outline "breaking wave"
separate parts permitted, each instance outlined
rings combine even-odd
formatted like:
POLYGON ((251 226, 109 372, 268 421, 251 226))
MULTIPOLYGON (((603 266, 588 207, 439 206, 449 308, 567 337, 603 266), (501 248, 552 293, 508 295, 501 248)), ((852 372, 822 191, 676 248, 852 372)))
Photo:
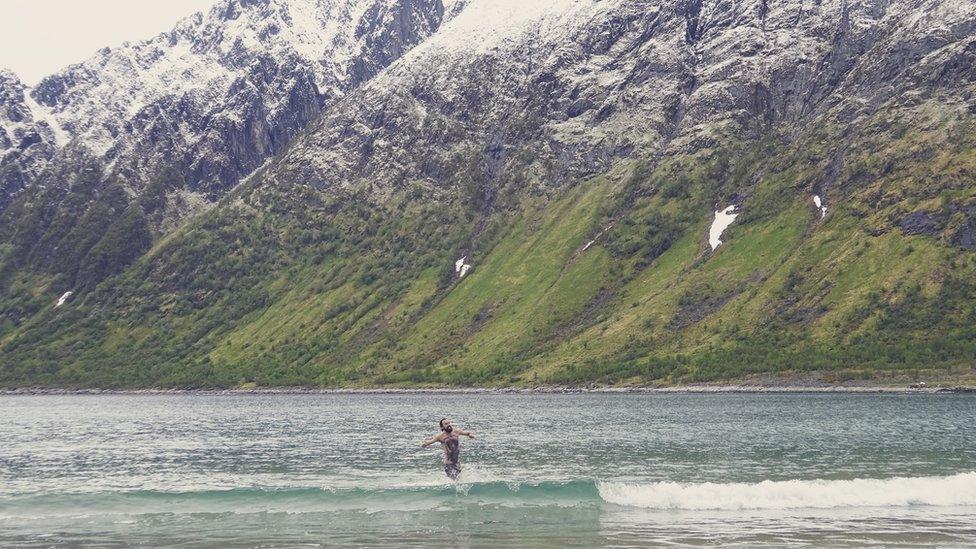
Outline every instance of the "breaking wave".
POLYGON ((976 471, 949 476, 935 477, 900 477, 883 479, 765 481, 757 483, 713 483, 685 484, 666 482, 646 484, 632 484, 611 482, 597 484, 601 499, 613 504, 652 509, 701 510, 784 509, 813 508, 936 506, 961 506, 976 505, 976 471))
POLYGON ((439 507, 448 504, 489 504, 505 506, 535 505, 560 506, 598 506, 606 504, 662 510, 816 509, 853 507, 976 506, 976 471, 943 477, 902 477, 883 479, 765 481, 756 483, 642 483, 602 482, 587 480, 522 483, 497 481, 383 488, 353 488, 335 489, 311 487, 247 488, 169 492, 152 490, 55 494, 28 494, 0 497, 0 518, 31 516, 73 515, 82 509, 86 514, 203 513, 304 512, 410 510, 439 507))

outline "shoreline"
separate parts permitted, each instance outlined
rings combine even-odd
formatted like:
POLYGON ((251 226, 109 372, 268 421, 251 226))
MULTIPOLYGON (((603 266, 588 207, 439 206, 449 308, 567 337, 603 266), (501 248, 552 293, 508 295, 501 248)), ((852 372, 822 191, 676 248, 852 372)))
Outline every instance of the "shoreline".
POLYGON ((570 387, 548 386, 535 387, 405 388, 331 388, 272 387, 221 389, 174 389, 158 388, 136 389, 80 389, 33 387, 0 389, 0 396, 40 395, 228 395, 383 395, 464 394, 537 394, 546 395, 569 394, 798 394, 807 393, 830 394, 976 394, 976 386, 966 385, 942 386, 918 386, 774 385, 731 384, 727 385, 690 385, 670 387, 570 387))

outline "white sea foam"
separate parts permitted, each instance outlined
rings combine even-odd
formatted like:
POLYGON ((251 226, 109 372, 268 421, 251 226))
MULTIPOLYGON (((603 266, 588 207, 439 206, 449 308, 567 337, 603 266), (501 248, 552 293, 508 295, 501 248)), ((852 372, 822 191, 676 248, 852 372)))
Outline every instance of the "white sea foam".
POLYGON ((758 483, 716 483, 684 484, 665 482, 651 484, 599 483, 598 488, 601 498, 613 504, 654 509, 711 510, 827 508, 860 507, 957 506, 976 506, 976 472, 940 477, 899 477, 883 479, 765 481, 758 483))

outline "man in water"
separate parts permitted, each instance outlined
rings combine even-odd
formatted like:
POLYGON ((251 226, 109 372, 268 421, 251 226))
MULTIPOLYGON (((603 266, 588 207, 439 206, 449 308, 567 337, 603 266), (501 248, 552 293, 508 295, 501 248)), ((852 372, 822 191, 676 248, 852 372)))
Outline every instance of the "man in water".
POLYGON ((473 433, 453 428, 451 421, 447 418, 442 418, 439 423, 442 432, 430 439, 423 441, 422 447, 426 447, 436 442, 441 442, 445 455, 444 459, 445 467, 445 471, 448 477, 455 481, 459 476, 461 471, 459 463, 459 436, 466 436, 470 439, 474 439, 475 435, 473 433))

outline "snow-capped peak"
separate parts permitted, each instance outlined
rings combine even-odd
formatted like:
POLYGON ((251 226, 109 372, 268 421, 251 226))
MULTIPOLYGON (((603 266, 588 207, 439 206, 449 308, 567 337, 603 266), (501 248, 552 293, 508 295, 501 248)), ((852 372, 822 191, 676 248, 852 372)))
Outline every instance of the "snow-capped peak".
MULTIPOLYGON (((161 172, 176 167, 192 190, 215 199, 285 146, 319 111, 374 75, 438 29, 444 12, 440 0, 220 0, 210 10, 184 18, 170 30, 149 39, 100 50, 87 60, 45 78, 33 89, 18 88, 26 96, 16 101, 16 120, 29 116, 32 130, 53 149, 71 143, 103 160, 107 171, 125 181, 135 193, 161 172)), ((9 140, 11 148, 38 140, 9 140)), ((43 162, 52 155, 31 157, 43 162)))
POLYGON ((592 12, 599 9, 606 9, 614 2, 602 2, 595 0, 457 0, 451 4, 461 4, 464 9, 444 24, 443 28, 431 39, 416 49, 412 56, 433 51, 457 53, 463 51, 486 52, 509 45, 516 46, 523 41, 526 34, 535 34, 539 39, 556 43, 563 34, 574 31, 575 25, 568 22, 592 16, 592 12))

